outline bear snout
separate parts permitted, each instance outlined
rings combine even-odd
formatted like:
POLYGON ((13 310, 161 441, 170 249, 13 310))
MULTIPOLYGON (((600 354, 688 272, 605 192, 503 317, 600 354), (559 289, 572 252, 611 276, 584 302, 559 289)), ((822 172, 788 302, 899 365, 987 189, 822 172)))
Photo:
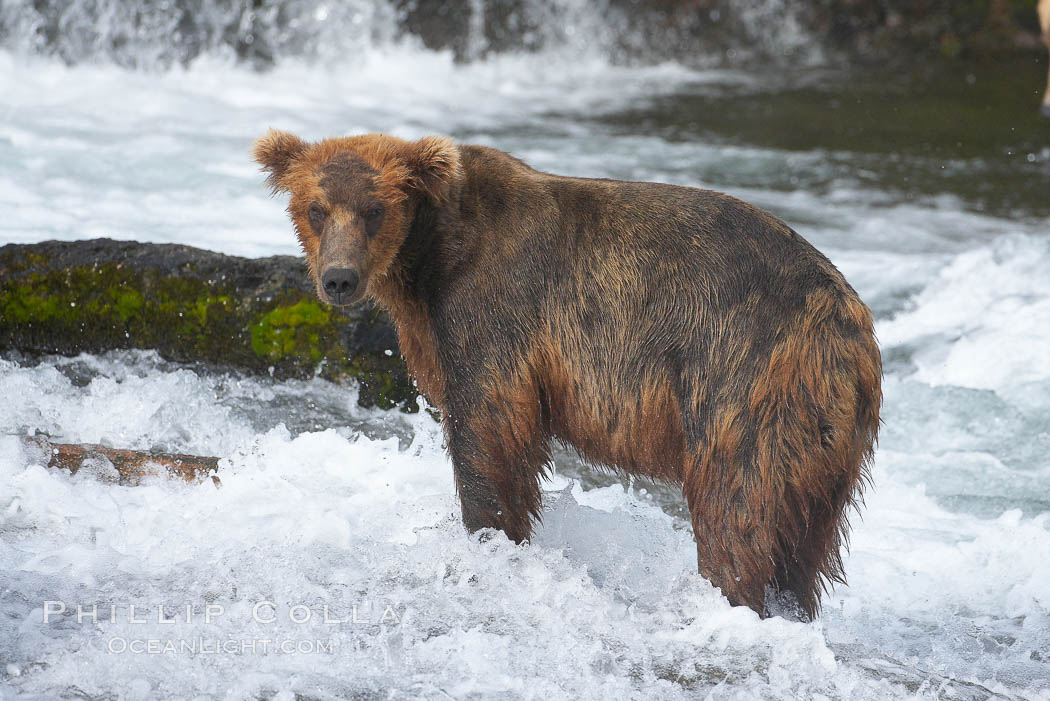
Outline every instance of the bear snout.
POLYGON ((340 268, 330 267, 323 272, 322 279, 322 285, 327 301, 338 305, 347 304, 354 299, 360 280, 358 272, 350 268, 340 268))

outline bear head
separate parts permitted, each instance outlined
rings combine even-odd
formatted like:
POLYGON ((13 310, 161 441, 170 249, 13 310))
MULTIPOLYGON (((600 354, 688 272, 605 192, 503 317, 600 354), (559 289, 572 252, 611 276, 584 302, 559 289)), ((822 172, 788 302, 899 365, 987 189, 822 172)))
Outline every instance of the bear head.
POLYGON ((378 134, 328 139, 311 144, 287 132, 271 130, 254 143, 253 155, 268 175, 267 182, 274 192, 288 192, 291 196, 288 209, 321 300, 344 306, 373 293, 387 276, 406 237, 421 197, 438 206, 447 200, 451 186, 460 173, 458 150, 449 138, 429 137, 413 142, 378 134))

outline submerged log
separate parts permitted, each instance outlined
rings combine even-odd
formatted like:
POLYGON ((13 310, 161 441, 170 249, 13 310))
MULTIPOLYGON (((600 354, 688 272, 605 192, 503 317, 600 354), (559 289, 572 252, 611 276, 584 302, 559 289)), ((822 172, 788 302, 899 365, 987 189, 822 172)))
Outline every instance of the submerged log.
POLYGON ((119 349, 152 349, 168 360, 256 373, 269 373, 279 378, 320 376, 339 383, 351 379, 358 381, 360 405, 416 411, 416 392, 401 359, 396 334, 384 312, 366 303, 342 309, 319 303, 301 258, 282 256, 254 259, 235 257, 186 246, 98 240, 0 246, 0 353, 77 355, 119 349))
POLYGON ((93 444, 75 444, 53 443, 47 435, 21 436, 23 447, 31 451, 40 452, 47 460, 48 467, 67 470, 74 475, 86 465, 90 465, 96 477, 103 481, 110 479, 124 485, 137 485, 146 477, 166 476, 197 484, 208 478, 218 487, 221 483, 217 475, 219 458, 180 454, 111 448, 93 444))

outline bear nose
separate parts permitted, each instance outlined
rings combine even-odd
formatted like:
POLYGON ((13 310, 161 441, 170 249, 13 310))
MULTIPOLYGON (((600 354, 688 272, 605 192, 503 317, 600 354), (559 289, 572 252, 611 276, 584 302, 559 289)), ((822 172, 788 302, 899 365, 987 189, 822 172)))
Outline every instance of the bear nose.
POLYGON ((359 283, 359 276, 355 270, 348 268, 328 268, 322 276, 322 286, 328 297, 337 304, 341 304, 349 300, 356 290, 359 283))

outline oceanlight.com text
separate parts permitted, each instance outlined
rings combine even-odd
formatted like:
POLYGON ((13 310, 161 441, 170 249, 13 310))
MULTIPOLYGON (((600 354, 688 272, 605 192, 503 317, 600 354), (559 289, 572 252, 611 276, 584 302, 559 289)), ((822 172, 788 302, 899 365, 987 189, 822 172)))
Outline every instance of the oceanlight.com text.
POLYGON ((332 640, 300 640, 263 638, 255 639, 208 639, 203 637, 180 639, 148 639, 113 637, 107 642, 107 649, 112 654, 160 655, 173 654, 216 655, 258 655, 281 654, 289 655, 330 654, 334 653, 334 644, 332 640))

